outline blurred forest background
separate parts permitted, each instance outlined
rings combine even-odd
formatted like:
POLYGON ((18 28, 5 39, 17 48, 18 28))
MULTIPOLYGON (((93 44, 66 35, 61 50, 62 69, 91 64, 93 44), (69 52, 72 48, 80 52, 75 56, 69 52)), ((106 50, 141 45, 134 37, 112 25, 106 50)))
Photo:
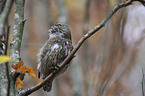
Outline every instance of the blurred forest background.
MULTIPOLYGON (((112 18, 103 29, 100 30, 86 41, 77 53, 75 58, 72 61, 67 71, 63 74, 59 76, 54 80, 53 85, 52 91, 48 93, 43 91, 42 89, 38 90, 29 96, 143 96, 142 89, 142 83, 141 85, 143 74, 142 69, 145 69, 145 42, 144 38, 145 34, 145 7, 141 4, 135 1, 133 4, 125 8, 120 9, 112 18)), ((29 65, 33 67, 37 73, 37 54, 40 48, 41 48, 48 38, 48 30, 50 26, 58 22, 68 24, 70 28, 72 33, 73 45, 75 46, 79 39, 90 30, 99 24, 118 2, 120 2, 123 0, 26 0, 25 7, 25 19, 27 19, 24 29, 21 51, 21 57, 25 65, 29 65)), ((24 82, 23 89, 26 89, 32 86, 37 84, 41 80, 32 78, 26 75, 24 82)), ((13 30, 14 18, 14 9, 13 7, 9 18, 11 28, 10 34, 13 30)), ((12 33, 10 35, 10 43, 12 39, 12 33)))

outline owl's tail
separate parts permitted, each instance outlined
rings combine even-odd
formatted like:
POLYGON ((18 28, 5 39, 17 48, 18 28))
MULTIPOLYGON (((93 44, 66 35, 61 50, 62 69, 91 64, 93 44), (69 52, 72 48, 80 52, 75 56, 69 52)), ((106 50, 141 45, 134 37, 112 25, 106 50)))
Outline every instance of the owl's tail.
POLYGON ((52 87, 52 80, 51 82, 48 82, 43 86, 43 90, 49 92, 51 91, 52 87))

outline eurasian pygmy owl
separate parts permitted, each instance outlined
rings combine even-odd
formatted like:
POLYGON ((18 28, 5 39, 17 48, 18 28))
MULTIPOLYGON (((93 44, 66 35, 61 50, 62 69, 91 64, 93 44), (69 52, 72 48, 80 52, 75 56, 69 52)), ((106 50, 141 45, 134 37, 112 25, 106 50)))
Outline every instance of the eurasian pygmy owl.
MULTIPOLYGON (((54 71, 54 67, 55 68, 63 62, 65 58, 69 55, 73 48, 72 43, 71 37, 71 33, 68 27, 65 25, 59 23, 54 25, 48 30, 49 32, 49 38, 44 45, 40 50, 38 54, 38 62, 39 62, 38 66, 38 70, 40 74, 41 78, 44 79, 52 72, 54 71)), ((44 91, 48 91, 47 92, 51 91, 52 85, 52 81, 54 80, 50 80, 48 83, 43 86, 44 91)), ((61 73, 62 73, 66 70, 67 66, 67 64, 60 73, 59 71, 56 76, 57 76, 61 73)))

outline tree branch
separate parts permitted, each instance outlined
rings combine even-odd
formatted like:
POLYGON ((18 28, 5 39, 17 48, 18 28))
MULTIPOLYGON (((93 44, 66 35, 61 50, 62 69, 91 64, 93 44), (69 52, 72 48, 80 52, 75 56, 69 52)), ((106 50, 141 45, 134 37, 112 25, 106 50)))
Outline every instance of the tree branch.
POLYGON ((26 20, 24 20, 24 8, 25 0, 15 0, 15 16, 14 14, 15 21, 13 35, 13 39, 10 45, 10 50, 11 48, 10 52, 11 60, 11 65, 14 64, 18 64, 18 62, 19 62, 21 58, 20 57, 20 52, 22 39, 23 33, 24 24, 26 20))
MULTIPOLYGON (((69 63, 73 58, 75 54, 84 42, 84 41, 90 37, 99 30, 103 27, 105 26, 105 25, 110 19, 119 9, 127 6, 133 4, 131 3, 137 0, 129 0, 127 1, 126 1, 122 3, 116 5, 113 9, 100 24, 90 31, 79 40, 79 41, 72 51, 62 63, 60 66, 60 67, 56 73, 52 73, 43 80, 43 81, 36 85, 32 87, 27 89, 28 90, 22 90, 24 91, 20 92, 18 96, 25 96, 29 95, 35 91, 39 89, 48 81, 54 78, 57 73, 58 72, 63 69, 63 67, 69 63)), ((138 1, 140 2, 142 1, 140 0, 138 0, 138 1)))
MULTIPOLYGON (((7 92, 7 96, 10 96, 10 81, 9 68, 9 63, 7 62, 6 64, 5 62, 6 72, 8 83, 7 92)), ((6 45, 5 43, 6 46, 5 51, 5 55, 7 55, 8 43, 9 39, 9 35, 10 27, 8 23, 7 22, 7 27, 6 40, 6 45)))
MULTIPOLYGON (((24 20, 24 8, 25 0, 15 0, 15 8, 14 19, 15 23, 14 24, 13 37, 12 41, 10 45, 10 51, 11 61, 11 65, 15 64, 19 64, 17 63, 19 62, 21 58, 20 57, 20 53, 22 38, 23 34, 24 24, 26 20, 24 20)), ((13 94, 15 95, 13 96, 15 96, 18 90, 18 89, 15 88, 15 85, 13 85, 12 88, 14 92, 13 94)), ((11 68, 10 70, 11 72, 15 70, 11 68)))

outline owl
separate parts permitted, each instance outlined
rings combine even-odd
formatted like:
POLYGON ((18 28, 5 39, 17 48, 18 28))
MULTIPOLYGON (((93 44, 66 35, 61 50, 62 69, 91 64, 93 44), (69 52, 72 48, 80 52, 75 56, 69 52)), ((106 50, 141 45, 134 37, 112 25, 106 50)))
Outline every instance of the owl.
MULTIPOLYGON (((49 38, 44 45, 40 50, 38 54, 38 61, 39 63, 37 68, 39 72, 39 77, 41 76, 42 79, 44 79, 58 67, 58 65, 60 65, 68 55, 69 55, 73 48, 71 37, 71 33, 69 28, 67 28, 69 27, 60 23, 59 23, 54 25, 48 30, 49 32, 48 31, 49 35, 49 38)), ((54 80, 52 80, 48 81, 43 87, 43 90, 49 92, 51 91, 52 85, 52 81, 54 80)), ((57 76, 65 71, 68 66, 67 64, 61 71, 56 74, 56 76, 57 76)))

